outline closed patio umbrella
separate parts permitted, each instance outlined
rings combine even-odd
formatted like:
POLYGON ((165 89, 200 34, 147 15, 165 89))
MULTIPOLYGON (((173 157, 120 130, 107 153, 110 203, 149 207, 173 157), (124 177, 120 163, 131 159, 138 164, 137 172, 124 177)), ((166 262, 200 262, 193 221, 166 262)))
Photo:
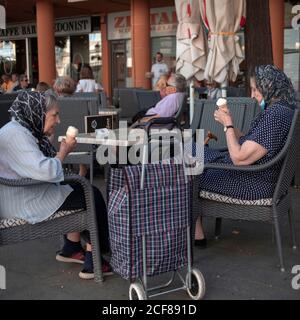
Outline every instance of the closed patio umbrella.
POLYGON ((204 23, 209 32, 208 43, 209 51, 204 75, 206 79, 215 81, 221 83, 221 87, 227 87, 228 80, 235 81, 239 70, 239 65, 244 58, 239 42, 239 38, 236 34, 245 23, 246 7, 246 0, 199 0, 201 16, 204 23))
MULTIPOLYGON (((176 72, 180 73, 188 80, 192 80, 194 77, 198 80, 204 80, 204 71, 206 64, 206 58, 207 54, 206 45, 207 41, 205 35, 202 25, 201 20, 199 4, 199 0, 175 0, 176 11, 178 20, 177 37, 176 60, 177 60, 176 67, 176 72)), ((193 113, 193 81, 191 81, 190 108, 190 120, 192 119, 193 113)))
POLYGON ((187 79, 194 77, 199 80, 204 80, 204 71, 206 64, 206 40, 201 21, 199 5, 199 0, 175 0, 175 3, 178 20, 177 37, 177 53, 176 51, 177 60, 176 71, 182 74, 187 79))

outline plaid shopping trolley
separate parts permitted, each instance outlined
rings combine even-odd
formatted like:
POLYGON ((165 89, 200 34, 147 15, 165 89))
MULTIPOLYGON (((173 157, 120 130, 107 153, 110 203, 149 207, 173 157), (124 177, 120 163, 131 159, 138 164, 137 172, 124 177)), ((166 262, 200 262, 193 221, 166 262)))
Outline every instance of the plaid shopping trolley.
POLYGON ((147 288, 147 276, 152 276, 171 271, 175 271, 187 265, 190 277, 182 289, 190 290, 192 285, 194 270, 196 274, 196 282, 198 286, 197 294, 191 295, 192 298, 200 299, 204 293, 204 280, 201 273, 196 269, 191 269, 190 238, 189 228, 190 224, 190 207, 191 203, 190 180, 185 175, 182 164, 176 164, 172 162, 130 166, 119 168, 111 168, 108 187, 108 214, 111 249, 112 253, 111 260, 111 265, 116 273, 120 274, 123 278, 132 280, 143 277, 143 284, 134 283, 129 292, 130 299, 135 292, 139 300, 147 298, 147 293, 152 290, 147 288))

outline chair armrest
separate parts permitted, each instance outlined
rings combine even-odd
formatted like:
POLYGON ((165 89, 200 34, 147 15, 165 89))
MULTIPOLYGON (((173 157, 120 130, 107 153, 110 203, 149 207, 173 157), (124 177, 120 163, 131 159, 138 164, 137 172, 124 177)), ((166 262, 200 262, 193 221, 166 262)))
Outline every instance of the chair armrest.
MULTIPOLYGON (((89 181, 85 178, 81 176, 73 174, 66 174, 63 182, 67 184, 71 183, 74 184, 80 184, 83 188, 86 205, 89 210, 91 210, 92 214, 95 215, 94 200, 94 196, 92 186, 89 181)), ((16 180, 0 178, 0 185, 4 185, 8 186, 17 187, 29 186, 40 185, 47 183, 46 181, 39 181, 31 179, 14 179, 16 180)))
POLYGON ((156 124, 168 124, 173 123, 177 125, 178 125, 178 121, 173 117, 161 117, 159 118, 153 118, 148 121, 149 125, 156 124))
POLYGON ((264 164, 256 165, 241 165, 239 166, 226 164, 220 163, 208 163, 204 165, 204 170, 209 169, 218 169, 234 171, 245 172, 257 172, 265 170, 271 167, 275 164, 279 162, 284 156, 285 155, 280 153, 280 154, 270 161, 264 164))
POLYGON ((173 117, 161 117, 159 118, 153 118, 146 122, 142 122, 140 121, 135 124, 132 128, 142 128, 146 131, 148 136, 152 125, 163 125, 172 124, 176 125, 179 129, 178 121, 173 117))
MULTIPOLYGON (((40 181, 28 178, 20 179, 10 179, 0 178, 0 184, 8 186, 19 187, 26 186, 41 185, 49 182, 45 181, 40 181)), ((87 179, 78 175, 72 174, 68 175, 65 175, 65 178, 63 182, 70 183, 70 182, 77 183, 78 183, 84 186, 86 183, 87 185, 87 179)))

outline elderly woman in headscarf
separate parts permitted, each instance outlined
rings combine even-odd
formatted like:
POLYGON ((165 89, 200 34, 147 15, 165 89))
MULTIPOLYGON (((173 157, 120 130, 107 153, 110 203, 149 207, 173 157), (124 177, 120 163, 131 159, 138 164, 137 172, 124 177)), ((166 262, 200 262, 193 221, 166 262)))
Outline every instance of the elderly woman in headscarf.
MULTIPOLYGON (((224 152, 216 151, 205 147, 204 156, 205 163, 223 163, 235 165, 242 165, 263 164, 270 161, 280 152, 284 145, 290 128, 296 103, 295 91, 290 80, 283 72, 273 65, 262 65, 255 68, 254 72, 250 78, 251 92, 251 97, 256 99, 262 110, 253 121, 247 134, 243 134, 234 128, 234 121, 227 106, 217 109, 214 114, 214 119, 223 125, 227 141, 228 151, 224 152)), ((267 198, 271 198, 273 193, 278 175, 280 171, 280 165, 277 164, 270 168, 259 173, 230 171, 231 170, 205 170, 201 176, 199 188, 206 191, 244 200, 254 200, 267 198)), ((206 247, 206 242, 199 217, 196 224, 195 241, 195 245, 201 247, 206 247)))
MULTIPOLYGON (((19 187, 17 196, 10 187, 1 186, 0 193, 0 206, 1 218, 21 218, 32 224, 40 222, 48 218, 57 211, 85 207, 83 189, 77 185, 62 185, 64 178, 62 163, 64 159, 74 148, 76 144, 75 138, 68 137, 61 142, 58 153, 48 139, 54 132, 56 125, 60 123, 59 110, 55 96, 42 93, 22 91, 18 96, 9 110, 12 118, 10 122, 0 129, 0 176, 7 179, 15 179, 28 178, 45 182, 43 185, 19 187)), ((62 250, 57 254, 56 259, 63 262, 71 262, 85 264, 79 276, 84 279, 90 279, 94 277, 90 240, 87 233, 87 250, 85 254, 80 242, 80 233, 71 233, 65 236, 65 242, 62 250)), ((105 203, 99 190, 94 188, 95 205, 99 223, 100 241, 101 248, 104 252, 109 250, 107 216, 105 203)), ((106 274, 111 273, 109 264, 103 260, 103 270, 106 274)))

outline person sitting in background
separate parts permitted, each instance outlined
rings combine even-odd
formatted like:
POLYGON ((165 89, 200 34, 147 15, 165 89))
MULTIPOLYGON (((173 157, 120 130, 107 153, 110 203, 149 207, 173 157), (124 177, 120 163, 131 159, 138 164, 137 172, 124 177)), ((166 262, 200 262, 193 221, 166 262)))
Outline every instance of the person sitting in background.
POLYGON ((72 96, 76 89, 76 84, 74 80, 70 77, 68 76, 64 76, 62 77, 57 77, 55 81, 53 87, 54 92, 59 96, 64 97, 72 96))
POLYGON ((168 83, 169 93, 153 107, 149 108, 148 110, 144 110, 139 112, 133 117, 132 121, 134 122, 139 121, 146 122, 153 118, 166 117, 171 117, 175 116, 182 104, 186 93, 186 89, 187 83, 185 77, 180 74, 176 74, 169 78, 168 83))
MULTIPOLYGON (((204 163, 221 163, 239 166, 256 164, 261 165, 270 161, 281 151, 285 144, 291 125, 296 104, 296 95, 292 83, 285 73, 273 65, 262 65, 255 68, 254 72, 250 75, 251 97, 256 99, 262 110, 251 123, 248 133, 244 134, 234 128, 234 121, 227 106, 220 107, 215 111, 214 116, 215 120, 224 126, 228 149, 228 151, 224 152, 208 148, 204 149, 204 163)), ((280 165, 277 164, 272 167, 258 173, 215 169, 207 169, 201 174, 200 179, 199 189, 213 193, 243 200, 254 200, 272 198, 278 175, 280 171, 280 165)), ((196 221, 195 244, 201 247, 206 247, 206 241, 202 227, 200 217, 196 221)))
POLYGON ((17 73, 13 73, 11 78, 12 82, 13 83, 11 88, 9 92, 10 93, 12 93, 15 87, 17 87, 19 84, 19 74, 17 73))
POLYGON ((36 87, 36 91, 41 93, 44 92, 45 92, 51 88, 46 82, 39 82, 36 87))
POLYGON ((97 84, 94 78, 92 69, 89 65, 85 65, 81 68, 80 75, 80 79, 77 86, 76 91, 77 92, 94 92, 98 93, 103 90, 103 88, 98 82, 97 84))
POLYGON ((183 102, 184 98, 186 94, 186 89, 187 83, 185 77, 180 74, 173 74, 168 80, 167 84, 166 93, 167 95, 161 100, 152 108, 148 109, 145 115, 142 120, 144 122, 148 121, 153 118, 166 117, 171 117, 175 116, 180 107, 183 102))
POLYGON ((160 95, 162 99, 163 98, 166 96, 166 91, 167 83, 169 76, 168 74, 163 74, 165 75, 161 75, 154 88, 154 91, 160 91, 160 95))
POLYGON ((214 99, 218 99, 218 98, 222 97, 222 92, 220 88, 218 87, 218 83, 215 81, 208 81, 207 79, 206 83, 207 91, 206 90, 207 95, 207 99, 211 99, 210 100, 214 99))
MULTIPOLYGON (((15 189, 1 184, 0 201, 0 218, 20 218, 32 224, 42 222, 58 211, 80 209, 85 208, 84 192, 81 186, 77 184, 71 185, 60 185, 64 180, 64 174, 62 166, 63 160, 74 148, 76 144, 75 138, 69 137, 62 140, 58 153, 48 139, 50 135, 54 134, 56 125, 60 123, 58 103, 55 96, 42 93, 24 91, 19 94, 9 110, 12 117, 11 121, 0 129, 0 176, 6 179, 17 179, 28 178, 45 183, 35 186, 29 186, 19 187, 18 193, 22 196, 17 197, 15 189)), ((84 268, 78 275, 83 279, 90 279, 94 278, 91 244, 89 234, 85 232, 87 243, 85 255, 80 242, 80 232, 73 232, 65 235, 63 248, 56 256, 57 260, 63 262, 84 263, 84 268)), ((102 252, 109 252, 108 226, 106 206, 101 193, 97 188, 93 187, 95 205, 100 236, 100 244, 102 252)), ((102 258, 103 263, 102 268, 103 273, 107 275, 112 273, 109 264, 102 258)))
POLYGON ((23 75, 20 75, 19 85, 15 87, 14 86, 13 92, 15 92, 25 90, 31 90, 33 85, 29 84, 29 80, 26 74, 21 74, 23 75))
POLYGON ((2 74, 2 78, 3 82, 1 86, 2 91, 5 93, 9 93, 13 87, 13 82, 11 81, 11 77, 8 75, 4 74, 3 76, 2 74))

